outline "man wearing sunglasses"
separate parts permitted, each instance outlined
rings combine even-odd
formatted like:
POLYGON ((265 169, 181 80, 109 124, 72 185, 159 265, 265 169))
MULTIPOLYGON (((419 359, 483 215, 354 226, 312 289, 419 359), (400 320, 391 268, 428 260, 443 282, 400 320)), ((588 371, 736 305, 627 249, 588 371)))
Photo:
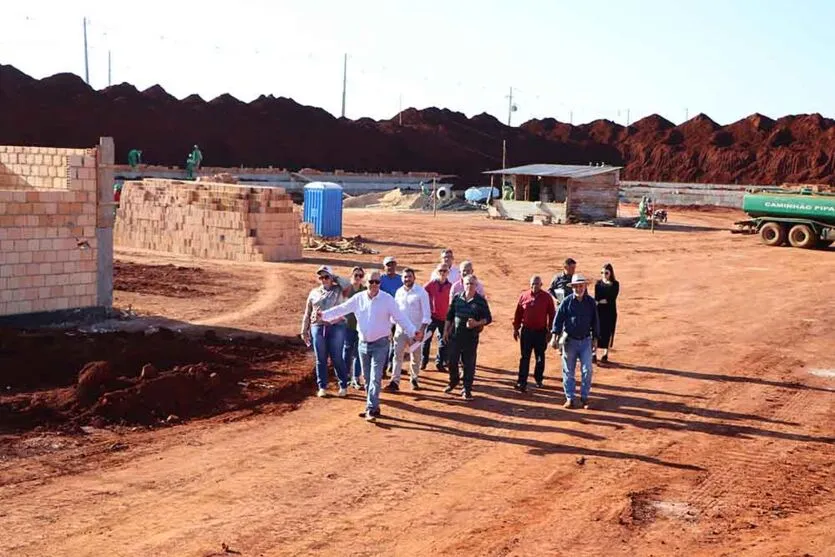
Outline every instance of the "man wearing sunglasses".
POLYGON ((401 312, 392 296, 382 291, 380 286, 381 278, 379 271, 373 271, 367 278, 367 289, 346 301, 319 314, 320 319, 326 322, 335 321, 350 313, 354 314, 357 320, 357 327, 359 339, 359 354, 367 391, 366 410, 359 415, 370 422, 374 422, 380 415, 380 398, 382 375, 388 356, 390 344, 389 338, 392 321, 400 326, 412 342, 417 342, 423 339, 422 332, 416 329, 407 316, 401 312))

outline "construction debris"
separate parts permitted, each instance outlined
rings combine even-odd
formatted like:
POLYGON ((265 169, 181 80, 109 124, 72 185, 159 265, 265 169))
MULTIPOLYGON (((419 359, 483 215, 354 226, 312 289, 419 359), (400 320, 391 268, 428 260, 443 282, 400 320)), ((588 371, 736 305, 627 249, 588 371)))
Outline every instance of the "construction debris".
POLYGON ((357 236, 352 238, 321 238, 311 237, 309 241, 309 245, 305 247, 305 250, 311 251, 335 253, 350 254, 376 254, 380 252, 365 245, 361 236, 357 236))

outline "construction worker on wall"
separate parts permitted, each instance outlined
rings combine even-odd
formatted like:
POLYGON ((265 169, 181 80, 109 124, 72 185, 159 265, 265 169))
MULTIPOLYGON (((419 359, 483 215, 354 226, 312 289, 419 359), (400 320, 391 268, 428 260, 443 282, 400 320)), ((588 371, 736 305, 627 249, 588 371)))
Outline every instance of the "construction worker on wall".
POLYGON ((137 149, 131 149, 128 153, 128 163, 133 171, 136 171, 139 164, 141 164, 141 159, 142 151, 137 149))

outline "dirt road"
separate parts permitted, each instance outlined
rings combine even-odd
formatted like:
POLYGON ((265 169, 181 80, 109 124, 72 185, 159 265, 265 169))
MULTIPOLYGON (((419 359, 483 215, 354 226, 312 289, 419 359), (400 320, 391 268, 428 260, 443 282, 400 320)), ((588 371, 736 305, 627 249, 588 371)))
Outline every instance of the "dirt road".
MULTIPOLYGON (((156 431, 99 432, 86 439, 60 440, 31 456, 6 456, 0 463, 0 552, 9 555, 207 556, 225 554, 221 544, 243 555, 595 555, 835 555, 835 430, 835 280, 835 252, 766 248, 756 238, 731 235, 725 230, 736 215, 724 212, 671 214, 671 226, 657 232, 578 226, 543 227, 522 223, 486 221, 482 215, 346 211, 346 234, 363 234, 380 255, 310 258, 303 264, 248 265, 202 264, 208 270, 229 273, 230 292, 255 289, 249 297, 151 299, 135 293, 118 295, 139 310, 164 308, 165 316, 215 322, 223 314, 237 327, 289 334, 297 332, 305 292, 312 286, 315 266, 325 262, 346 273, 354 263, 371 264, 392 253, 426 279, 442 245, 452 246, 458 259, 471 258, 486 288, 496 322, 482 335, 474 402, 443 395, 444 377, 427 371, 422 392, 383 396, 384 419, 372 426, 359 419, 360 397, 307 400, 297 411, 282 415, 268 412, 231 421, 207 420, 156 431), (548 280, 569 254, 579 261, 579 270, 596 277, 603 262, 612 261, 621 284, 620 319, 612 366, 595 368, 592 410, 563 410, 556 354, 549 352, 545 388, 520 395, 512 391, 518 359, 509 324, 517 296, 535 271, 548 280), (115 453, 101 449, 116 437, 129 448, 115 453)), ((150 257, 132 254, 129 260, 151 262, 150 257)))

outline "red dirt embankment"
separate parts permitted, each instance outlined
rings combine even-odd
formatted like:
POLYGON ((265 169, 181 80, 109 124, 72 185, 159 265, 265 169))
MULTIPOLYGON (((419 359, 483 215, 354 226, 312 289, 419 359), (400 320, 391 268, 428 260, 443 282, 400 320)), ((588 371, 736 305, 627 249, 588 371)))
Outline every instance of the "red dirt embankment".
POLYGON ((722 127, 702 113, 678 126, 654 114, 625 127, 604 119, 576 126, 550 119, 532 120, 512 129, 486 113, 471 117, 445 109, 404 110, 401 120, 337 119, 322 109, 300 105, 291 99, 262 96, 247 104, 226 94, 206 102, 196 94, 179 101, 158 85, 141 92, 127 83, 95 91, 73 74, 59 74, 38 81, 9 66, 0 65, 0 144, 87 146, 96 144, 100 135, 115 137, 118 161, 124 163, 131 148, 142 148, 144 163, 183 166, 194 142, 201 146, 208 166, 229 166, 340 169, 348 171, 435 171, 457 175, 466 185, 485 181, 481 171, 501 166, 501 141, 508 140, 509 166, 535 162, 586 164, 596 161, 625 166, 623 179, 723 183, 773 184, 785 181, 835 183, 835 122, 818 114, 786 116, 775 121, 758 113, 722 127))
POLYGON ((0 330, 0 431, 23 431, 35 428, 74 429, 81 425, 128 424, 154 424, 248 408, 269 402, 298 401, 303 395, 302 386, 308 382, 311 368, 301 342, 295 339, 227 338, 208 330, 201 338, 193 338, 164 328, 147 332, 83 334, 76 331, 38 331, 0 330))

